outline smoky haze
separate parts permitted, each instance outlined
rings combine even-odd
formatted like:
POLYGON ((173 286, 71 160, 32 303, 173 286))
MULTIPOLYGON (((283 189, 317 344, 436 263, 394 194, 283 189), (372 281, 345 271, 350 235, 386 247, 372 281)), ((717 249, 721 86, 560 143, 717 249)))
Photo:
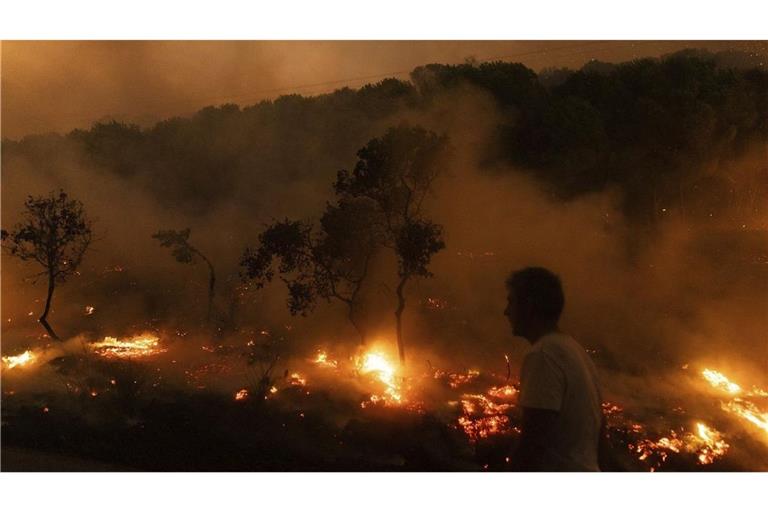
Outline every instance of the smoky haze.
MULTIPOLYGON (((433 259, 434 278, 415 282, 409 287, 405 335, 419 362, 429 358, 455 367, 500 366, 506 352, 518 364, 526 344, 512 338, 502 313, 505 299, 504 281, 510 271, 528 265, 544 265, 562 276, 568 301, 562 326, 593 350, 606 369, 641 377, 653 368, 712 360, 758 376, 768 360, 765 261, 738 260, 724 268, 708 245, 729 243, 719 233, 744 225, 765 235, 767 219, 765 210, 742 211, 737 203, 720 206, 715 220, 692 219, 670 205, 652 227, 638 222, 626 209, 627 191, 614 182, 564 200, 530 164, 488 159, 497 144, 498 129, 510 116, 489 91, 475 85, 462 85, 437 95, 420 108, 408 108, 408 98, 361 115, 356 110, 337 121, 316 120, 302 109, 335 112, 352 90, 311 100, 292 96, 263 104, 260 110, 208 110, 151 127, 156 137, 178 128, 193 148, 198 136, 214 155, 191 154, 172 168, 137 158, 128 170, 94 159, 91 143, 76 144, 56 136, 28 139, 3 152, 2 227, 15 223, 25 198, 62 188, 83 202, 95 225, 97 238, 78 276, 58 289, 52 318, 68 335, 132 330, 153 320, 176 327, 193 324, 203 311, 206 276, 202 265, 179 265, 150 235, 160 229, 191 227, 191 241, 216 263, 222 302, 238 283, 238 261, 244 247, 255 243, 264 224, 283 217, 317 219, 333 196, 331 185, 338 170, 354 166, 356 150, 390 126, 405 121, 449 135, 455 154, 426 206, 431 217, 444 226, 446 249, 433 259), (240 116, 253 116, 250 132, 225 126, 240 116), (446 311, 432 311, 424 305, 429 297, 446 301, 446 311), (254 159, 239 153, 243 147, 267 148, 254 159), (96 317, 83 318, 84 306, 95 306, 96 317), (207 169, 205 176, 185 171, 192 169, 207 169)), ((105 105, 111 116, 125 110, 127 120, 143 121, 124 107, 133 104, 154 112, 178 113, 171 100, 193 111, 200 93, 283 87, 285 83, 320 82, 326 77, 317 69, 333 69, 333 76, 370 70, 352 66, 326 43, 314 52, 296 42, 313 57, 300 73, 293 74, 280 44, 240 45, 233 43, 114 43, 82 50, 99 63, 76 83, 109 83, 99 98, 83 87, 80 99, 66 104, 79 112, 84 102, 105 105), (191 86, 198 71, 213 79, 202 92, 191 86), (258 62, 249 78, 231 70, 242 62, 258 62), (155 73, 179 63, 188 62, 185 73, 155 73), (135 74, 142 67, 152 78, 135 74)), ((239 310, 240 322, 258 328, 280 329, 290 324, 304 351, 321 342, 348 343, 355 336, 338 305, 321 305, 310 317, 291 318, 285 310, 285 289, 278 282, 261 291, 249 291, 239 310)), ((32 309, 36 317, 44 284, 24 281, 31 268, 4 256, 3 299, 4 334, 4 342, 22 345, 29 342, 27 331, 14 327, 32 309)), ((41 46, 4 44, 3 122, 18 134, 39 130, 17 120, 24 101, 13 84, 13 59, 34 59, 41 46)), ((760 141, 747 140, 725 165, 714 159, 692 164, 686 174, 720 166, 729 175, 764 180, 766 152, 760 141)), ((378 276, 380 287, 369 291, 379 337, 391 339, 392 302, 386 292, 388 263, 384 257, 378 276)), ((34 68, 37 79, 48 77, 65 90, 77 88, 74 81, 51 72, 53 59, 34 68)), ((46 130, 73 126, 52 96, 46 130)), ((475 47, 429 43, 453 56, 475 47)), ((377 53, 375 42, 355 49, 356 60, 377 53)), ((44 50, 53 56, 78 43, 49 43, 44 50)), ((178 137, 160 151, 175 152, 174 143, 187 150, 178 137)), ((117 146, 114 153, 132 152, 130 146, 117 146)))
POLYGON ((618 62, 647 57, 654 57, 691 47, 738 53, 730 58, 737 63, 764 67, 768 46, 763 41, 349 41, 4 41, 2 45, 2 137, 18 138, 32 133, 59 132, 88 127, 94 122, 105 119, 116 119, 146 126, 174 115, 188 115, 205 106, 231 102, 243 105, 289 93, 314 94, 328 92, 345 85, 355 87, 387 77, 406 78, 413 68, 430 62, 461 63, 468 59, 518 61, 535 70, 566 67, 577 69, 590 60, 618 62))

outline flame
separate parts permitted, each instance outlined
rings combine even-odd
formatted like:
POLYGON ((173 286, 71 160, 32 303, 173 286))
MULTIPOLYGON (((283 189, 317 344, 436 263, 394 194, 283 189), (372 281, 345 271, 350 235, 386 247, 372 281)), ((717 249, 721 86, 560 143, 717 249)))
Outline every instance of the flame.
POLYGON ((723 409, 733 413, 746 420, 759 428, 768 434, 768 412, 760 411, 754 403, 742 399, 738 399, 722 404, 723 409))
POLYGON ((105 357, 112 358, 132 358, 152 356, 167 351, 159 347, 159 338, 152 335, 145 334, 126 340, 120 340, 114 337, 106 336, 102 342, 93 343, 92 347, 96 353, 105 357))
POLYGON ((708 369, 704 369, 702 372, 703 377, 709 382, 712 387, 718 388, 727 392, 730 394, 735 395, 741 393, 742 389, 738 384, 732 382, 723 374, 717 371, 708 369))
POLYGON ((726 391, 732 395, 738 395, 728 402, 721 403, 723 410, 732 413, 745 420, 757 427, 768 435, 768 412, 761 411, 756 404, 751 401, 744 399, 744 397, 765 397, 768 393, 757 387, 753 387, 751 392, 744 392, 741 386, 732 382, 721 373, 713 370, 705 369, 702 374, 712 387, 726 391))
POLYGON ((725 441, 721 433, 714 429, 709 427, 703 423, 699 422, 696 424, 697 436, 703 442, 704 446, 699 448, 698 459, 701 464, 709 464, 719 457, 724 456, 730 446, 725 441))
POLYGON ((235 393, 234 398, 237 401, 241 401, 245 400, 248 396, 248 391, 246 388, 242 388, 235 393))
POLYGON ((312 361, 316 364, 320 366, 336 368, 338 367, 338 361, 329 359, 327 353, 322 350, 318 350, 316 358, 312 361))
POLYGON ((647 461, 651 466, 651 471, 658 469, 668 458, 671 453, 687 453, 696 455, 699 464, 705 465, 710 464, 727 453, 730 446, 725 440, 722 433, 698 421, 695 425, 695 433, 688 432, 680 435, 673 429, 668 436, 662 437, 655 441, 648 439, 641 440, 635 445, 628 445, 638 456, 638 460, 647 461))
POLYGON ((23 367, 29 365, 35 361, 37 357, 31 350, 27 350, 21 354, 14 356, 3 356, 2 361, 3 365, 5 365, 7 369, 12 369, 16 367, 23 367))
MULTIPOLYGON (((365 354, 358 366, 358 370, 362 375, 375 374, 376 378, 385 386, 385 399, 387 397, 393 401, 399 403, 402 401, 402 395, 399 387, 396 381, 395 371, 395 367, 387 360, 385 356, 378 352, 370 351, 365 354)), ((370 400, 374 403, 382 400, 382 396, 372 395, 370 400)))
POLYGON ((289 385, 298 387, 302 387, 306 385, 306 379, 298 373, 295 372, 290 375, 289 380, 289 385))

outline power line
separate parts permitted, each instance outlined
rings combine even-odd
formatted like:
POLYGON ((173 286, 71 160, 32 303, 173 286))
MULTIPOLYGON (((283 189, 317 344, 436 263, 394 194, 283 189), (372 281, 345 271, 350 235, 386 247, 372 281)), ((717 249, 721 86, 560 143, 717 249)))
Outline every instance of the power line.
MULTIPOLYGON (((410 74, 413 69, 408 69, 355 77, 306 84, 299 84, 259 90, 241 94, 224 96, 220 95, 192 100, 179 100, 178 102, 164 103, 163 109, 167 110, 175 105, 187 105, 191 103, 197 104, 198 109, 205 105, 225 103, 240 99, 245 104, 264 99, 267 95, 285 92, 354 83, 367 80, 373 80, 410 74)), ((607 41, 597 41, 579 44, 575 44, 490 57, 477 59, 477 62, 490 62, 565 50, 579 50, 564 55, 582 53, 584 49, 598 45, 604 45, 607 41)), ((81 114, 73 112, 57 115, 58 118, 68 119, 74 122, 95 122, 93 116, 72 117, 81 114)), ((156 114, 159 109, 148 109, 129 114, 130 117, 138 117, 156 114)), ((597 52, 613 49, 622 49, 634 46, 634 43, 622 46, 606 46, 591 50, 597 52)), ((124 114, 106 114, 101 117, 120 116, 124 114)), ((40 118, 27 114, 28 117, 33 117, 42 123, 40 118)), ((452 65, 461 64, 461 62, 456 62, 452 65)))

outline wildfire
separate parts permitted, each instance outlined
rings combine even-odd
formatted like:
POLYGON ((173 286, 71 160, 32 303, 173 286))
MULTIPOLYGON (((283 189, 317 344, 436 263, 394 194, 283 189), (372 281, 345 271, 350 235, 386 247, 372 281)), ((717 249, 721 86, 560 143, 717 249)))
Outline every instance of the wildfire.
POLYGON ((741 393, 742 389, 738 384, 732 382, 724 375, 716 370, 704 369, 702 372, 703 377, 709 382, 711 386, 718 388, 727 392, 730 394, 735 395, 741 393))
POLYGON ((473 381, 479 377, 480 373, 478 370, 470 370, 464 374, 458 373, 454 373, 448 374, 448 382, 451 388, 456 389, 463 385, 467 384, 473 381))
POLYGON ((338 368, 338 361, 329 359, 327 353, 320 349, 317 353, 316 358, 312 361, 317 365, 325 367, 338 368))
POLYGON ((641 440, 635 445, 630 445, 630 449, 633 449, 638 456, 638 460, 643 461, 647 460, 652 464, 651 471, 659 468, 667 459, 670 453, 688 453, 696 455, 699 464, 705 465, 710 464, 727 453, 730 446, 724 439, 722 433, 698 421, 695 426, 695 433, 690 432, 679 435, 673 429, 668 436, 662 437, 655 442, 649 439, 641 440))
POLYGON ((703 446, 699 448, 698 459, 701 464, 710 464, 717 458, 725 455, 729 447, 723 438, 722 434, 715 430, 700 422, 696 424, 697 431, 697 435, 703 444, 703 446))
POLYGON ((21 367, 28 366, 36 360, 36 356, 31 350, 27 350, 21 354, 14 356, 3 356, 2 361, 3 365, 8 369, 12 369, 16 367, 21 367))
POLYGON ((504 385, 506 386, 493 387, 488 391, 488 395, 498 398, 511 398, 517 394, 517 389, 511 385, 504 385))
POLYGON ((288 381, 289 385, 297 387, 304 387, 306 384, 306 379, 300 374, 295 372, 290 374, 288 381))
POLYGON ((768 393, 757 387, 753 387, 752 392, 744 392, 742 387, 731 381, 721 373, 713 370, 705 369, 702 374, 709 384, 714 388, 726 391, 735 397, 728 402, 721 403, 723 410, 734 414, 762 430, 764 433, 768 434, 768 412, 761 411, 757 405, 751 401, 745 399, 744 397, 765 397, 768 393))
POLYGON ((167 351, 159 346, 159 337, 144 334, 127 340, 122 340, 112 337, 106 336, 102 342, 93 343, 92 347, 96 353, 105 357, 112 358, 140 358, 154 355, 167 351))
POLYGON ((399 403, 402 401, 402 395, 399 387, 396 381, 395 368, 381 353, 372 351, 365 354, 358 365, 358 371, 363 375, 374 374, 376 377, 385 387, 384 398, 373 394, 370 400, 375 404, 379 401, 386 401, 390 400, 399 403))
POLYGON ((87 305, 89 306, 85 306, 85 315, 88 316, 92 315, 94 313, 95 309, 93 306, 87 305))
POLYGON ((506 416, 493 416, 474 419, 464 416, 459 417, 458 421, 460 426, 471 440, 476 441, 479 439, 509 431, 510 419, 506 416))
POLYGON ((246 388, 242 388, 235 393, 234 398, 237 401, 241 401, 245 400, 248 396, 248 391, 246 388))
POLYGON ((461 415, 458 419, 459 426, 472 441, 489 437, 493 435, 506 434, 514 432, 519 433, 519 428, 512 426, 507 412, 515 405, 508 403, 498 403, 490 399, 489 396, 505 400, 513 398, 518 391, 510 385, 505 386, 493 387, 485 394, 472 394, 466 393, 461 396, 461 415))
POLYGON ((748 421, 768 434, 768 412, 760 411, 754 403, 738 398, 730 402, 722 404, 723 409, 729 412, 731 412, 748 421))

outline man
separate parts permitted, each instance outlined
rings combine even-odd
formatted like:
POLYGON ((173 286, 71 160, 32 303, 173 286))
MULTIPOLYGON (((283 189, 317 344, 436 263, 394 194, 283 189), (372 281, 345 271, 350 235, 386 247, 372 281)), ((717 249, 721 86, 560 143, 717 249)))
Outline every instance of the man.
POLYGON ((529 267, 513 273, 507 281, 508 303, 505 312, 516 336, 523 337, 532 344, 522 363, 519 401, 523 412, 522 431, 518 448, 513 460, 516 469, 523 471, 598 471, 598 447, 601 435, 602 416, 600 395, 594 366, 584 349, 573 338, 559 331, 558 322, 564 306, 564 296, 560 280, 555 274, 543 268, 529 267))

